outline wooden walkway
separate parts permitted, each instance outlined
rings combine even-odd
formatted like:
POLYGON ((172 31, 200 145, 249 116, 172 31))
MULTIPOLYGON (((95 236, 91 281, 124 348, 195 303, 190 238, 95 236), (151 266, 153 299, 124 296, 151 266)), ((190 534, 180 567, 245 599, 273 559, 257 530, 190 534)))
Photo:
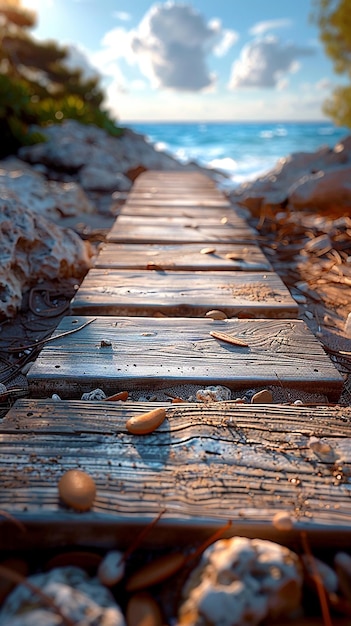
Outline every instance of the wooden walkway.
POLYGON ((18 400, 1 422, 1 467, 0 509, 27 525, 25 534, 7 517, 1 518, 0 546, 2 550, 63 545, 107 547, 127 545, 139 529, 163 510, 162 519, 146 540, 152 545, 183 544, 207 535, 230 518, 234 523, 228 534, 243 534, 294 543, 302 529, 308 530, 312 544, 350 545, 350 518, 351 409, 327 405, 327 401, 337 402, 344 381, 321 346, 298 315, 298 306, 261 251, 257 234, 208 178, 196 173, 147 172, 138 177, 92 268, 77 291, 68 316, 64 317, 28 374, 31 400, 18 400), (60 504, 56 483, 66 470, 79 467, 92 475, 97 483, 97 499, 91 512, 78 514, 60 504), (232 401, 209 404, 158 400, 157 396, 181 395, 185 386, 201 388, 220 384, 231 390, 232 401), (127 418, 161 405, 167 407, 167 419, 157 431, 145 436, 130 435, 125 426, 127 418), (131 400, 125 403, 80 400, 81 394, 98 387, 108 395, 127 390, 131 395, 156 396, 157 403, 131 400), (281 404, 237 404, 234 400, 248 390, 267 388, 281 395, 281 404), (294 523, 293 530, 279 534, 272 521, 276 511, 288 511, 294 523), (325 397, 325 406, 294 406, 293 399, 307 392, 325 397), (229 319, 215 320, 205 316, 213 309, 220 309, 229 319), (233 344, 212 335, 215 330, 240 340, 233 344), (49 398, 59 393, 62 402, 49 398))

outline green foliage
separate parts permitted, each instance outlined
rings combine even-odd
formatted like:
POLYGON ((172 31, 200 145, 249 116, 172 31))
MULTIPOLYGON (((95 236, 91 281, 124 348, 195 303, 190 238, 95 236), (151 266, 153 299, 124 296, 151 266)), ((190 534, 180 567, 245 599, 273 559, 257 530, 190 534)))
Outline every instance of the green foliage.
MULTIPOLYGON (((339 74, 344 75, 351 83, 351 11, 350 0, 314 0, 313 4, 314 8, 312 19, 318 26, 320 30, 320 38, 324 45, 326 52, 333 62, 335 71, 339 74)), ((330 99, 327 100, 324 106, 324 111, 328 115, 339 125, 351 128, 351 85, 336 87, 330 99)))
POLYGON ((36 41, 26 32, 35 25, 35 14, 22 8, 19 0, 0 0, 0 158, 17 151, 20 146, 43 140, 43 136, 29 131, 31 125, 35 124, 43 127, 48 124, 61 122, 65 119, 75 119, 84 124, 94 124, 117 136, 123 132, 102 106, 104 95, 99 87, 98 78, 84 79, 81 70, 69 70, 64 63, 68 51, 51 41, 43 43, 36 41))

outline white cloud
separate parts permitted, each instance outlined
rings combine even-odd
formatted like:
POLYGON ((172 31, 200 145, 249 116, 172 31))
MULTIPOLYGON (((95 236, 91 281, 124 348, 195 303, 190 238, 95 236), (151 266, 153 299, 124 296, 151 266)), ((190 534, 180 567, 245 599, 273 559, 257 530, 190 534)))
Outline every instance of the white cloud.
POLYGON ((112 14, 114 18, 115 18, 122 21, 130 21, 131 19, 131 15, 128 13, 124 11, 116 11, 112 14))
POLYGON ((233 89, 245 87, 272 88, 276 87, 288 74, 294 73, 298 70, 297 58, 313 55, 315 51, 310 47, 303 47, 290 43, 284 44, 277 38, 272 36, 268 36, 264 38, 254 40, 243 48, 239 59, 233 63, 229 84, 229 88, 233 89))
POLYGON ((161 5, 154 5, 146 14, 132 38, 132 47, 141 71, 150 81, 154 87, 174 89, 180 91, 200 91, 213 85, 215 78, 210 72, 207 66, 207 55, 218 49, 223 55, 234 41, 234 34, 223 31, 219 20, 213 20, 207 24, 200 13, 196 12, 190 5, 167 2, 161 5))
POLYGON ((235 31, 231 30, 223 30, 223 36, 220 42, 215 46, 214 50, 214 54, 219 57, 222 57, 226 55, 228 51, 231 47, 233 45, 237 42, 239 38, 239 34, 235 31))
POLYGON ((257 36, 261 36, 265 33, 274 29, 290 27, 292 24, 292 20, 288 19, 277 19, 273 20, 262 21, 257 23, 249 30, 250 35, 257 37, 257 36))

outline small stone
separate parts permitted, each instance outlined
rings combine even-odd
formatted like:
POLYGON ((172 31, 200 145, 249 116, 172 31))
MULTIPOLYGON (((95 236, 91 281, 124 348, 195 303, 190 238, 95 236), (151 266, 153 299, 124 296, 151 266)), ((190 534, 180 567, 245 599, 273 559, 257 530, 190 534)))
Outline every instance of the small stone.
POLYGON ((59 494, 62 501, 68 506, 78 511, 87 511, 92 507, 96 494, 96 487, 95 482, 90 475, 80 470, 73 469, 65 472, 59 481, 58 486, 59 494))
POLYGON ((52 393, 51 399, 55 401, 61 401, 61 397, 58 394, 54 393, 53 395, 52 393))
POLYGON ((101 348, 112 347, 112 342, 109 340, 101 340, 100 345, 101 348))
POLYGON ((293 404, 296 405, 303 405, 303 401, 299 399, 298 399, 296 400, 295 400, 293 404))
POLYGON ((99 565, 97 574, 99 579, 101 583, 109 587, 114 585, 120 581, 123 578, 125 570, 125 562, 123 558, 123 553, 119 551, 109 551, 105 556, 99 565))
POLYGON ((273 402, 273 398, 272 393, 270 390, 264 389, 254 394, 251 399, 251 403, 260 403, 264 404, 271 403, 273 402))
POLYGON ((227 315, 222 311, 218 310, 211 310, 206 312, 205 317, 210 318, 211 318, 214 320, 222 320, 227 319, 227 315))
POLYGON ((223 386, 210 386, 203 389, 199 389, 196 393, 196 400, 199 402, 205 402, 203 403, 211 402, 215 402, 226 401, 231 399, 231 390, 223 386))
POLYGON ((311 320, 314 319, 314 316, 312 312, 308 310, 307 309, 304 313, 304 314, 307 318, 311 320))
POLYGON ((275 514, 272 521, 273 525, 277 530, 282 531, 287 531, 292 530, 294 524, 292 519, 288 512, 284 511, 280 511, 275 514))
POLYGON ((91 391, 92 392, 87 392, 82 395, 81 400, 86 401, 99 400, 103 400, 107 397, 106 396, 105 392, 99 388, 96 389, 91 391))

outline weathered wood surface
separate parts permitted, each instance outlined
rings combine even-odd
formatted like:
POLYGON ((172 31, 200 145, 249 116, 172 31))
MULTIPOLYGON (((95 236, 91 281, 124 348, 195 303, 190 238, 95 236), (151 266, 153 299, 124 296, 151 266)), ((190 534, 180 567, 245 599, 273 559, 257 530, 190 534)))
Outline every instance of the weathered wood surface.
POLYGON ((226 207, 230 208, 231 204, 226 198, 221 198, 195 194, 192 197, 188 196, 181 196, 176 193, 173 196, 165 194, 163 196, 159 195, 152 197, 148 197, 144 194, 128 194, 128 204, 132 205, 157 206, 173 206, 196 207, 217 207, 221 208, 226 207))
POLYGON ((174 186, 176 190, 179 187, 190 189, 207 188, 212 189, 216 188, 216 183, 208 176, 200 172, 172 171, 161 171, 151 170, 141 173, 135 180, 132 188, 138 190, 143 188, 148 191, 151 187, 164 188, 170 186, 174 186))
POLYGON ((122 227, 129 226, 135 229, 152 227, 165 226, 172 230, 174 227, 179 225, 183 227, 192 229, 214 227, 220 225, 229 229, 233 227, 243 231, 247 230, 250 234, 254 233, 258 236, 257 231, 248 226, 247 221, 233 212, 231 215, 223 215, 221 211, 217 211, 217 215, 208 216, 207 214, 203 215, 198 219, 192 216, 176 215, 139 215, 120 213, 117 219, 117 226, 122 227))
POLYGON ((74 314, 113 315, 139 315, 148 316, 160 311, 168 316, 202 317, 211 309, 220 309, 229 317, 237 316, 244 317, 276 317, 287 318, 297 316, 298 306, 277 274, 273 272, 196 272, 135 270, 91 269, 85 277, 71 303, 71 309, 74 314))
POLYGON ((211 207, 205 206, 201 207, 195 206, 196 207, 172 206, 165 206, 161 205, 157 206, 147 205, 147 206, 131 204, 125 202, 119 211, 119 216, 124 215, 128 215, 136 217, 179 217, 191 219, 200 222, 204 219, 215 219, 218 223, 227 218, 228 221, 235 221, 235 218, 245 219, 243 212, 237 209, 225 207, 211 207))
MULTIPOLYGON (((91 324, 75 333, 58 338, 46 344, 28 374, 28 380, 32 397, 44 397, 56 393, 67 398, 80 398, 82 393, 100 386, 108 396, 120 390, 164 389, 176 385, 193 384, 201 387, 219 384, 237 390, 272 385, 284 388, 291 388, 326 394, 333 400, 338 400, 342 387, 343 379, 304 322, 300 320, 233 320, 217 321, 206 319, 187 318, 97 317, 91 324), (225 332, 248 342, 248 348, 232 345, 213 338, 209 333, 214 330, 225 332), (101 342, 111 343, 105 347, 101 342)), ((62 319, 53 336, 78 328, 90 318, 68 316, 62 319)))
MULTIPOLYGON (((41 529, 40 548, 68 538, 77 544, 102 546, 111 540, 111 534, 121 543, 136 524, 143 526, 160 512, 164 513, 159 523, 149 534, 146 540, 150 545, 189 542, 192 532, 203 533, 205 529, 222 526, 229 518, 234 523, 228 533, 267 537, 281 542, 290 541, 303 529, 309 531, 311 537, 328 537, 328 545, 351 545, 351 478, 351 408, 323 407, 314 408, 278 405, 239 405, 227 403, 168 405, 166 421, 150 435, 136 436, 128 433, 125 426, 127 418, 155 407, 152 403, 70 402, 20 400, 0 423, 1 441, 0 469, 1 475, 0 508, 32 528, 41 529), (64 472, 76 468, 84 469, 95 479, 98 494, 91 512, 79 514, 65 508, 59 501, 57 483, 64 472), (276 511, 287 511, 295 524, 291 532, 278 532, 271 522, 276 511), (331 458, 323 458, 313 451, 310 441, 313 435, 331 447, 331 458)), ((6 519, 1 519, 0 545, 1 549, 17 548, 29 538, 6 519)))
POLYGON ((201 244, 172 245, 144 244, 111 244, 103 244, 99 251, 94 264, 95 268, 106 269, 153 269, 157 267, 164 270, 197 271, 272 271, 272 266, 259 247, 254 245, 220 244, 215 244, 213 253, 200 253, 203 251, 212 249, 201 244))
POLYGON ((117 218, 106 238, 107 242, 130 243, 196 243, 200 242, 213 243, 220 242, 251 243, 259 239, 257 232, 245 223, 221 223, 220 218, 216 224, 212 219, 208 221, 204 219, 198 220, 186 218, 145 217, 141 218, 123 215, 117 218))

